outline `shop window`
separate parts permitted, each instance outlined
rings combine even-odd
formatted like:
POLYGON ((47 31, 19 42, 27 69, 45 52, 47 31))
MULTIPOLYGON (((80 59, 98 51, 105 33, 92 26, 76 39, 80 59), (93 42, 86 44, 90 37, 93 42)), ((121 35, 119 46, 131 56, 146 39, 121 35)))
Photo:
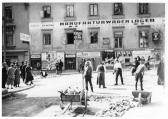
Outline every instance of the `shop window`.
POLYGON ((6 37, 6 45, 9 46, 14 46, 13 34, 7 34, 6 37))
POLYGON ((51 16, 51 6, 43 6, 43 17, 46 18, 50 18, 51 16))
POLYGON ((123 32, 119 31, 115 32, 114 31, 114 36, 115 44, 115 48, 122 48, 122 42, 123 36, 123 32))
POLYGON ((91 44, 98 43, 98 31, 90 31, 90 36, 91 44))
POLYGON ((121 3, 114 3, 114 15, 123 15, 123 4, 121 3))
POLYGON ((129 63, 130 62, 130 58, 125 58, 125 63, 129 63))
POLYGON ((149 4, 147 3, 139 3, 139 14, 141 15, 145 14, 149 14, 149 4))
POLYGON ((92 16, 98 16, 98 4, 89 4, 89 15, 92 16))
POLYGON ((74 17, 74 5, 66 5, 66 17, 74 17))
POLYGON ((140 48, 144 48, 148 47, 148 40, 149 36, 148 35, 148 31, 139 31, 139 46, 140 48))
POLYGON ((74 44, 74 33, 72 32, 73 33, 69 33, 65 34, 67 35, 67 44, 74 44))
POLYGON ((12 19, 12 6, 5 6, 5 15, 6 19, 12 19))
POLYGON ((46 33, 44 34, 43 35, 43 44, 46 45, 51 45, 51 34, 50 33, 46 33))

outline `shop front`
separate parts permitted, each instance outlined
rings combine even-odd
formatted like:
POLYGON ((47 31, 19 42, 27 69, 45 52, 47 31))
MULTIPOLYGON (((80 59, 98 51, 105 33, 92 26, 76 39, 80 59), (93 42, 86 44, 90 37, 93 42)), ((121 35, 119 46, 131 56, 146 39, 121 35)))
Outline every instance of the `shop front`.
POLYGON ((92 64, 93 68, 93 70, 96 70, 97 66, 99 65, 102 60, 101 57, 100 52, 77 52, 77 64, 78 68, 77 69, 79 70, 80 65, 84 59, 86 62, 86 60, 90 60, 92 64))
POLYGON ((105 61, 106 64, 111 64, 113 60, 114 58, 115 60, 115 52, 112 50, 104 50, 106 51, 102 51, 102 60, 105 61))
POLYGON ((76 55, 74 54, 65 54, 65 70, 75 70, 76 68, 76 55))
POLYGON ((124 64, 125 66, 129 65, 133 62, 132 51, 133 50, 119 50, 121 51, 117 50, 119 51, 115 51, 115 56, 118 57, 119 57, 119 59, 123 65, 124 64))
POLYGON ((33 70, 40 70, 41 68, 41 54, 32 54, 31 57, 31 66, 33 70))

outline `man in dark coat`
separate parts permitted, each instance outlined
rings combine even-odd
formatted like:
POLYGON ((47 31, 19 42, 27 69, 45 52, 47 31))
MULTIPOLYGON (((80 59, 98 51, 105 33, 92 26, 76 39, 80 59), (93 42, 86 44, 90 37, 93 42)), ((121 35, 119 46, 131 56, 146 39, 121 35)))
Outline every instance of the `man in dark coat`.
POLYGON ((2 88, 7 88, 5 87, 7 80, 7 65, 5 61, 2 65, 3 65, 2 72, 2 88))
POLYGON ((60 58, 59 67, 60 73, 62 73, 62 71, 63 63, 61 59, 60 58))
POLYGON ((22 64, 20 67, 21 75, 22 80, 23 78, 23 82, 25 82, 25 76, 27 64, 27 62, 28 61, 25 61, 25 65, 23 61, 22 64))
POLYGON ((85 72, 84 70, 85 81, 86 85, 84 86, 86 86, 86 90, 88 90, 88 82, 90 85, 92 93, 93 91, 93 87, 91 77, 92 79, 92 71, 91 62, 89 61, 87 61, 85 65, 85 72))

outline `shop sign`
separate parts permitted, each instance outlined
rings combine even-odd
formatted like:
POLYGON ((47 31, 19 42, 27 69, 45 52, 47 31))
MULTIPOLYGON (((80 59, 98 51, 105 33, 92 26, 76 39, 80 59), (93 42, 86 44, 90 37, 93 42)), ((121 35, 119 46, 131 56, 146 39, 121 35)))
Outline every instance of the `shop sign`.
POLYGON ((163 24, 164 22, 164 18, 154 17, 156 18, 146 18, 130 19, 119 19, 103 20, 95 20, 79 21, 70 21, 60 22, 59 25, 62 26, 90 26, 97 25, 95 26, 106 25, 110 25, 115 26, 119 25, 123 26, 130 25, 144 25, 159 24, 163 24))
POLYGON ((112 50, 105 50, 105 52, 115 52, 112 50))
POLYGON ((74 40, 82 40, 82 31, 80 30, 75 30, 74 33, 74 40))
POLYGON ((66 57, 67 58, 75 57, 75 54, 67 54, 65 55, 66 57))
POLYGON ((30 35, 22 33, 20 33, 20 40, 23 41, 30 42, 31 40, 31 39, 30 35))
MULTIPOLYGON (((29 28, 32 29, 51 29, 65 27, 71 27, 75 26, 73 27, 86 26, 101 26, 105 25, 118 26, 124 26, 137 25, 135 26, 142 25, 149 25, 164 24, 165 22, 165 18, 163 17, 152 17, 150 18, 145 18, 129 19, 119 19, 103 20, 95 20, 73 21, 69 21, 53 22, 36 23, 29 23, 29 28)), ((77 32, 80 34, 81 34, 81 32, 77 32)))
POLYGON ((100 57, 100 52, 78 52, 77 55, 77 57, 81 57, 88 58, 100 57))
POLYGON ((160 38, 160 34, 158 32, 154 32, 153 31, 152 36, 153 41, 158 41, 160 38))
POLYGON ((39 54, 33 54, 32 53, 31 58, 41 58, 41 55, 39 54))
POLYGON ((110 43, 110 39, 108 38, 103 38, 103 45, 109 45, 110 43))
POLYGON ((54 28, 54 24, 49 22, 50 23, 42 23, 41 28, 42 29, 53 29, 54 28))
POLYGON ((146 59, 149 58, 147 57, 152 55, 152 54, 151 50, 147 50, 143 51, 132 51, 132 54, 133 58, 138 57, 136 56, 143 57, 146 59))

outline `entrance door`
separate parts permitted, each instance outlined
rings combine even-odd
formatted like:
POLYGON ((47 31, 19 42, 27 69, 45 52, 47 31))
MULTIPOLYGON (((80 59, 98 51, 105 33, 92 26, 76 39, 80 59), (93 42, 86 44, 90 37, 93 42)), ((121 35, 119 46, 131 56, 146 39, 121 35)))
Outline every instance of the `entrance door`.
POLYGON ((76 68, 76 58, 68 57, 70 58, 65 58, 65 69, 70 70, 75 70, 76 68))

